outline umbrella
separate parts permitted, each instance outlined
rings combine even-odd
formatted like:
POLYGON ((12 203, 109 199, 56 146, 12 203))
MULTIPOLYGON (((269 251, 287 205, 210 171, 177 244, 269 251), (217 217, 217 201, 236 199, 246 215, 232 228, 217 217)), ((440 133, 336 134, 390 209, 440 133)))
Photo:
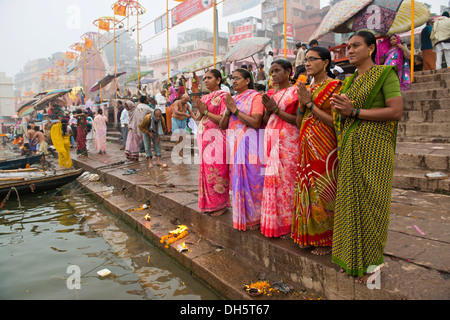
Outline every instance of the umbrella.
POLYGON ((34 111, 34 107, 35 103, 40 99, 32 99, 21 106, 17 111, 18 118, 19 117, 23 117, 33 112, 34 111))
MULTIPOLYGON (((184 68, 183 71, 187 73, 195 72, 200 70, 214 66, 214 58, 213 56, 209 56, 207 57, 202 57, 196 60, 184 68)), ((220 63, 224 61, 223 57, 216 57, 216 63, 220 63)))
POLYGON ((341 1, 332 6, 323 20, 319 26, 312 35, 308 41, 316 40, 325 35, 331 32, 351 32, 351 27, 350 30, 346 27, 345 23, 356 15, 360 11, 370 4, 374 0, 348 0, 346 1, 341 1), (343 30, 336 30, 337 28, 344 26, 343 30))
POLYGON ((242 40, 229 51, 224 58, 225 61, 232 62, 245 59, 265 49, 266 46, 270 43, 271 39, 264 37, 253 37, 251 38, 247 38, 242 40))
POLYGON ((67 93, 71 91, 69 88, 69 90, 65 89, 61 89, 63 90, 58 90, 52 91, 47 94, 34 104, 33 107, 38 110, 39 109, 43 106, 50 102, 63 96, 67 93))
POLYGON ((139 80, 138 79, 139 76, 139 79, 151 73, 153 73, 153 70, 149 70, 151 71, 141 71, 132 75, 126 80, 125 85, 131 82, 139 80))
POLYGON ((157 81, 157 79, 153 79, 153 78, 151 79, 145 79, 141 80, 141 83, 144 84, 149 84, 157 81))
MULTIPOLYGON (((98 90, 100 90, 100 88, 103 88, 111 82, 116 78, 116 74, 108 74, 108 75, 98 81, 90 88, 90 92, 94 92, 98 90)), ((119 77, 127 72, 123 72, 121 73, 117 73, 117 77, 119 77)))

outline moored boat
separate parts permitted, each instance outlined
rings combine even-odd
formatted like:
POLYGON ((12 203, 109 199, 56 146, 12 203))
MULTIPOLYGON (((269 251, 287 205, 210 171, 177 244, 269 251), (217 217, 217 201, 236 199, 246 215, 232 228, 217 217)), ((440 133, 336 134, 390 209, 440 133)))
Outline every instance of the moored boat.
POLYGON ((26 168, 27 165, 31 165, 35 163, 40 161, 43 154, 42 153, 30 156, 19 156, 15 158, 0 159, 0 170, 6 170, 22 168, 26 168))
MULTIPOLYGON (((14 187, 20 195, 31 193, 36 193, 54 189, 61 187, 76 180, 85 171, 82 169, 74 169, 55 171, 49 170, 45 171, 37 170, 37 167, 24 170, 0 170, 0 198, 6 196, 14 187)), ((17 195, 15 192, 11 192, 11 196, 17 195)))

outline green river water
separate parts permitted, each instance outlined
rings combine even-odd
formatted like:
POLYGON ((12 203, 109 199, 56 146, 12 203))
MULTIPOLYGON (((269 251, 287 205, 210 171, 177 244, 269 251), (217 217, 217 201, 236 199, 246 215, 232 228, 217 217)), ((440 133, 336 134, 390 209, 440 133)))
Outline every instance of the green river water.
POLYGON ((0 299, 7 300, 25 299, 38 300, 116 300, 214 300, 221 299, 210 288, 190 275, 186 270, 180 267, 160 251, 83 192, 64 190, 51 197, 52 193, 20 197, 21 210, 17 199, 11 197, 0 210, 0 299), (96 272, 106 268, 112 273, 106 277, 100 277, 96 272))

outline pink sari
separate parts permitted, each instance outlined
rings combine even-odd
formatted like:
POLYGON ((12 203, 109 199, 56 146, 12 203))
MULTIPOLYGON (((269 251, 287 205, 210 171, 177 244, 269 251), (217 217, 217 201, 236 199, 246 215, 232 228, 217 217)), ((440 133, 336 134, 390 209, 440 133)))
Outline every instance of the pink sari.
MULTIPOLYGON (((198 143, 200 154, 199 183, 199 210, 202 212, 213 212, 230 206, 229 187, 229 168, 226 157, 226 131, 220 130, 219 125, 215 123, 207 117, 203 116, 198 129, 198 143)), ((201 101, 206 104, 208 112, 218 115, 222 115, 226 111, 226 107, 224 99, 226 91, 218 90, 202 97, 201 101)))
MULTIPOLYGON (((265 131, 266 165, 261 217, 261 233, 268 237, 279 237, 291 233, 292 218, 294 211, 294 201, 297 163, 299 155, 299 129, 294 125, 290 124, 283 120, 275 114, 272 114, 267 124, 265 131)), ((294 115, 298 106, 298 98, 295 85, 288 88, 277 92, 272 96, 280 109, 294 115)))
POLYGON ((97 150, 106 151, 107 135, 107 130, 106 117, 102 115, 96 115, 94 119, 95 140, 96 148, 97 150))

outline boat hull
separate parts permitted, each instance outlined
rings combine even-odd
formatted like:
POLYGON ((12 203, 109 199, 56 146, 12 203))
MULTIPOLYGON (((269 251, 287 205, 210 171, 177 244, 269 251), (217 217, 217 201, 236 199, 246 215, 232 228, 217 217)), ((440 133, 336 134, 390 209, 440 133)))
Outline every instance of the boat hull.
MULTIPOLYGON (((6 196, 13 187, 18 191, 19 195, 34 194, 46 191, 55 189, 63 186, 76 180, 85 170, 79 169, 78 170, 46 177, 38 177, 30 179, 24 180, 5 182, 0 185, 0 198, 6 196)), ((12 191, 10 195, 12 197, 16 196, 16 192, 12 191)))

